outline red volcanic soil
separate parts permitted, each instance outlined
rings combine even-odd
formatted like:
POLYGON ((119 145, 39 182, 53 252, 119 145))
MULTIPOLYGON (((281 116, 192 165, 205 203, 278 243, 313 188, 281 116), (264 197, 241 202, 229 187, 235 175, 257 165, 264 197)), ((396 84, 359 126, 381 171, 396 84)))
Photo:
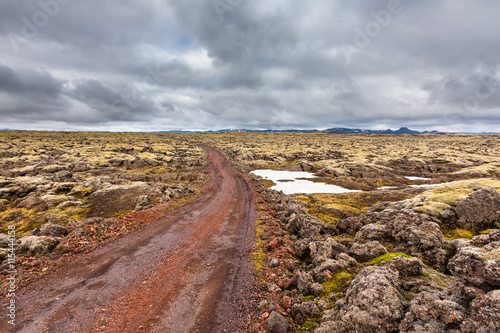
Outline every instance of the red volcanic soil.
POLYGON ((259 291, 254 267, 250 259, 255 243, 255 195, 249 180, 236 171, 213 149, 205 148, 208 154, 207 158, 210 178, 203 191, 195 200, 154 222, 123 237, 103 245, 90 253, 78 256, 69 264, 46 274, 46 276, 22 288, 18 295, 16 304, 18 310, 15 329, 4 320, 0 324, 1 332, 146 332, 248 332, 252 314, 256 312, 259 291))

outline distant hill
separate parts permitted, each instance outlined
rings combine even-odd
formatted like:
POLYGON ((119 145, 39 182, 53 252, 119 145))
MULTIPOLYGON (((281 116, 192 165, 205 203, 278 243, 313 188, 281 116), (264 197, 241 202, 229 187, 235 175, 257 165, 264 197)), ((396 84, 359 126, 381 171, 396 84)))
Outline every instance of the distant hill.
POLYGON ((330 128, 326 130, 322 131, 316 130, 292 129, 281 130, 271 129, 260 130, 246 129, 231 129, 209 130, 192 131, 180 130, 159 131, 158 133, 214 133, 237 132, 269 133, 278 133, 282 132, 291 133, 307 133, 320 132, 334 134, 368 133, 369 134, 414 134, 437 133, 441 133, 436 131, 429 132, 427 131, 421 132, 404 127, 397 130, 390 130, 392 129, 383 130, 354 129, 350 128, 336 127, 338 128, 330 128))
POLYGON ((432 131, 430 132, 426 131, 422 132, 414 130, 412 130, 406 127, 401 127, 400 129, 396 130, 386 129, 388 130, 371 130, 361 129, 339 128, 332 128, 325 130, 325 132, 333 134, 339 134, 360 133, 383 134, 414 134, 437 133, 441 133, 437 131, 432 131))
POLYGON ((395 131, 388 129, 388 130, 383 132, 383 134, 421 134, 423 133, 415 130, 412 130, 406 127, 401 127, 401 128, 395 131))
POLYGON ((282 130, 268 129, 262 130, 242 129, 222 129, 218 130, 202 130, 198 131, 180 130, 158 131, 156 133, 216 133, 237 132, 241 132, 264 133, 276 133, 280 132, 287 133, 291 132, 292 133, 303 133, 320 132, 317 130, 308 130, 294 129, 282 130))

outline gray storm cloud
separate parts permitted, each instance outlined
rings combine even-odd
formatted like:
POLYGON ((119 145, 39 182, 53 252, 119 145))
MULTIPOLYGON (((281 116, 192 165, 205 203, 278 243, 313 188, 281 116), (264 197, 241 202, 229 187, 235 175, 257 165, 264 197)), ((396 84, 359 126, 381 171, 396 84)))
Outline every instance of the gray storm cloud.
POLYGON ((425 1, 395 0, 371 2, 361 1, 271 1, 255 0, 129 1, 62 0, 15 1, 0 1, 0 127, 27 129, 77 129, 142 130, 245 128, 321 128, 341 126, 377 128, 406 126, 421 129, 480 131, 498 130, 500 115, 499 20, 500 3, 492 0, 476 1, 425 1))

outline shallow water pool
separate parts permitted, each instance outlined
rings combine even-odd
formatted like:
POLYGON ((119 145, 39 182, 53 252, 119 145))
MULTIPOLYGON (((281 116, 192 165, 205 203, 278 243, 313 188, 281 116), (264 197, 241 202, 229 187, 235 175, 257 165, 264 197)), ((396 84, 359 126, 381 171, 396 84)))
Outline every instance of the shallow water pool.
POLYGON ((307 172, 286 171, 263 169, 261 170, 257 170, 250 172, 265 179, 273 181, 276 185, 270 188, 276 190, 281 191, 285 194, 295 194, 302 193, 306 194, 313 193, 338 193, 361 192, 357 190, 350 190, 340 186, 311 181, 306 179, 317 178, 314 174, 307 172))
POLYGON ((412 176, 406 176, 404 177, 410 180, 433 180, 430 178, 418 177, 412 176))

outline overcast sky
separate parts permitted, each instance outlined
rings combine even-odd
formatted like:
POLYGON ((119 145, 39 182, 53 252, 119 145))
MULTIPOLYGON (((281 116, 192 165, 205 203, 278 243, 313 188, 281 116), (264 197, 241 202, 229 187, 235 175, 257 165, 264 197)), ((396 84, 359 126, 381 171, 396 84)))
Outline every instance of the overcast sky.
POLYGON ((418 129, 458 131, 498 131, 500 127, 500 19, 500 2, 493 0, 403 0, 399 1, 265 0, 0 0, 0 128, 84 130, 143 130, 246 128, 309 128, 348 127, 378 129, 406 127, 418 129))

